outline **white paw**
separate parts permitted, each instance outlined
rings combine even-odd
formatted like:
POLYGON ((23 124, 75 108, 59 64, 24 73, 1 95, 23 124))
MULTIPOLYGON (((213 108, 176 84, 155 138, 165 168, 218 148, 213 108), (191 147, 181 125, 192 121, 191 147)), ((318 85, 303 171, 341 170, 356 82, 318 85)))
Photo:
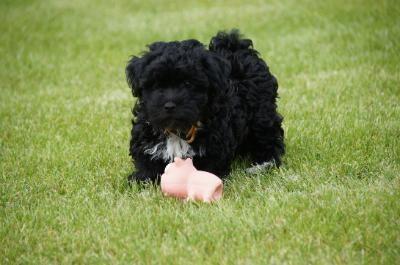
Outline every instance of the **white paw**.
POLYGON ((246 169, 246 173, 255 174, 260 172, 266 169, 269 169, 275 166, 275 162, 273 160, 271 161, 264 162, 261 164, 256 164, 251 167, 246 169))

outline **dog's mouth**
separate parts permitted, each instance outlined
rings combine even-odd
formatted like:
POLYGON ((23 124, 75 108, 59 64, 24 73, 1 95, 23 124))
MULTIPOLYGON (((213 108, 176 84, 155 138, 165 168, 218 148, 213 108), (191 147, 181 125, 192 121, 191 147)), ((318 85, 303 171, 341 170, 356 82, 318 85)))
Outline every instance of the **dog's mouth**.
POLYGON ((191 125, 191 122, 183 119, 166 119, 168 120, 161 121, 159 124, 161 128, 167 131, 178 133, 179 132, 184 132, 190 129, 191 125))
POLYGON ((167 113, 161 113, 158 115, 153 115, 151 119, 150 120, 153 125, 163 130, 167 130, 173 132, 184 132, 188 131, 197 120, 194 117, 194 116, 182 113, 175 113, 171 114, 167 113))
POLYGON ((151 117, 149 121, 152 125, 165 133, 166 135, 173 134, 185 140, 189 143, 193 142, 196 136, 197 130, 201 125, 197 113, 193 111, 182 111, 168 112, 162 111, 153 112, 153 115, 148 115, 151 117))

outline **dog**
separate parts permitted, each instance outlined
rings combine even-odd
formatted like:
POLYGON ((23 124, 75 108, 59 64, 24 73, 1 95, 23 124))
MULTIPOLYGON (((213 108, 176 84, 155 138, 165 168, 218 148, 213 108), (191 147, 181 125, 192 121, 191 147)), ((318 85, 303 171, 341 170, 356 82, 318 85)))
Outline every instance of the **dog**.
POLYGON ((277 79, 270 73, 269 68, 254 48, 251 40, 243 38, 237 29, 229 32, 220 31, 211 39, 208 49, 200 42, 194 39, 168 42, 155 42, 147 46, 148 50, 141 55, 131 57, 126 67, 127 82, 137 100, 132 111, 133 115, 130 145, 130 154, 135 165, 135 171, 128 177, 128 181, 158 181, 166 165, 173 161, 174 157, 186 158, 191 157, 197 169, 210 172, 222 178, 229 175, 232 161, 238 156, 248 157, 253 165, 249 172, 256 171, 266 167, 281 165, 281 158, 285 151, 282 123, 283 117, 278 113, 276 104, 278 85, 277 79))

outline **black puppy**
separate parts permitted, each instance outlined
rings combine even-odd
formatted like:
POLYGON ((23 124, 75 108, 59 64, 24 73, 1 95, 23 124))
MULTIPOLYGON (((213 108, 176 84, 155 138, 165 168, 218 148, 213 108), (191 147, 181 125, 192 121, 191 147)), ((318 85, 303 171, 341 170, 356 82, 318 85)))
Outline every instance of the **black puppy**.
POLYGON ((229 33, 221 32, 211 39, 208 50, 198 40, 191 40, 168 42, 156 42, 148 46, 149 50, 140 57, 133 57, 128 63, 126 70, 127 80, 137 101, 133 111, 134 118, 130 144, 130 153, 137 169, 128 180, 147 180, 158 181, 166 165, 176 157, 191 157, 197 169, 211 172, 221 177, 229 175, 231 162, 238 155, 248 155, 254 165, 253 170, 273 165, 279 166, 284 153, 283 130, 281 126, 282 118, 277 112, 276 102, 278 85, 275 77, 269 72, 269 68, 252 46, 252 41, 248 39, 241 39, 237 29, 229 33))

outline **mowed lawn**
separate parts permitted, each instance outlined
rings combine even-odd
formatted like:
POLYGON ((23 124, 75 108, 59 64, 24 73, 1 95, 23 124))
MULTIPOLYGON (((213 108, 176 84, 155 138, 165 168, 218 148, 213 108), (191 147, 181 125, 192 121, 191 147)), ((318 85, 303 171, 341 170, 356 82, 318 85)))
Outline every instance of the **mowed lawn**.
POLYGON ((398 1, 207 1, 31 1, 0 1, 0 264, 333 264, 400 264, 400 5, 398 1), (126 83, 124 69, 129 56, 140 53, 148 43, 159 40, 199 39, 206 44, 219 29, 239 28, 254 44, 279 80, 280 88, 279 111, 283 114, 287 149, 283 167, 251 176, 244 173, 249 162, 236 160, 222 200, 216 204, 188 203, 163 197, 158 187, 128 187, 126 177, 134 169, 128 154, 133 98, 126 83))

